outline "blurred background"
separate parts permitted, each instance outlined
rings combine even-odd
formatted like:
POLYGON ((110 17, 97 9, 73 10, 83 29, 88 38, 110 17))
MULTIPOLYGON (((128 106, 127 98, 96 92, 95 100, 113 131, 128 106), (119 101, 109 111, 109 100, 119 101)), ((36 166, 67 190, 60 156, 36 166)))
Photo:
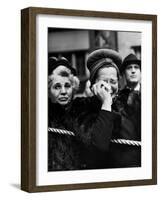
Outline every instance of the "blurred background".
MULTIPOLYGON (((89 88, 91 83, 88 81, 89 77, 89 72, 86 66, 86 62, 88 54, 95 49, 104 48, 112 49, 118 51, 122 57, 123 60, 128 54, 133 53, 141 60, 141 33, 139 32, 112 31, 104 30, 93 30, 75 29, 53 28, 48 28, 48 57, 53 56, 58 57, 64 56, 63 57, 67 58, 72 65, 72 67, 76 69, 78 76, 80 80, 80 88, 78 92, 77 96, 90 96, 90 92, 89 88)), ((124 81, 122 77, 120 83, 122 89, 124 85, 124 81)))

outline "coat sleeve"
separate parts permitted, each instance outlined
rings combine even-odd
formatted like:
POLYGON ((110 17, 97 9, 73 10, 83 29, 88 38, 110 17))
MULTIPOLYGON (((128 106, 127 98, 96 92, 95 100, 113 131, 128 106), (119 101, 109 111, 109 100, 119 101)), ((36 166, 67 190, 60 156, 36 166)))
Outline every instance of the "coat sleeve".
MULTIPOLYGON (((101 110, 98 115, 96 119, 95 123, 93 123, 91 130, 91 138, 92 144, 101 150, 106 151, 108 151, 109 150, 109 146, 112 135, 114 128, 114 122, 116 119, 116 117, 114 113, 108 111, 102 110, 101 110)), ((119 123, 119 119, 118 117, 118 122, 116 123, 119 123)))
POLYGON ((102 151, 108 151, 110 142, 112 135, 114 127, 114 123, 117 118, 118 122, 117 123, 121 122, 120 116, 115 113, 99 109, 99 110, 90 109, 90 104, 86 104, 86 106, 81 105, 81 109, 80 109, 78 114, 76 117, 76 121, 75 125, 76 129, 76 133, 78 137, 85 145, 90 146, 92 145, 102 151))

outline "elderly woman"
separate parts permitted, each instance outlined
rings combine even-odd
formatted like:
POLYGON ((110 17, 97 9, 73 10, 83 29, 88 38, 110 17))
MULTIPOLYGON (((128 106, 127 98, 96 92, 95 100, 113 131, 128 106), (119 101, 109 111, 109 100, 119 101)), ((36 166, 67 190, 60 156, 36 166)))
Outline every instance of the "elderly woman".
MULTIPOLYGON (((106 154, 106 158, 107 162, 105 166, 109 168, 130 167, 137 167, 141 166, 141 149, 139 141, 135 141, 137 132, 135 132, 137 124, 132 120, 131 116, 136 115, 135 112, 140 112, 139 116, 141 116, 141 111, 139 110, 135 111, 135 110, 132 106, 127 104, 123 106, 120 96, 117 95, 118 91, 119 73, 119 69, 121 66, 121 58, 117 52, 112 50, 106 49, 100 49, 91 53, 88 58, 87 62, 87 66, 90 71, 90 78, 95 97, 98 101, 96 111, 93 107, 93 112, 97 112, 101 106, 105 104, 106 100, 106 95, 107 91, 111 90, 112 104, 112 112, 116 112, 120 115, 121 119, 121 125, 119 120, 116 120, 114 125, 112 134, 111 139, 116 142, 109 145, 109 140, 107 143, 106 150, 109 152, 106 154), (128 110, 133 110, 133 113, 129 114, 128 110), (129 140, 133 141, 129 146, 129 140), (123 141, 121 144, 117 141, 123 141)), ((139 119, 138 117, 138 124, 140 124, 139 119)))
POLYGON ((85 156, 87 168, 109 168, 111 160, 107 152, 109 152, 111 148, 111 138, 119 133, 121 126, 121 119, 120 114, 114 112, 113 107, 113 103, 117 96, 119 86, 119 67, 121 66, 122 60, 118 52, 113 50, 105 49, 99 49, 89 54, 87 61, 87 66, 90 72, 90 76, 91 88, 93 92, 94 96, 85 99, 83 98, 77 99, 76 113, 79 113, 75 119, 75 124, 79 125, 78 133, 84 129, 86 141, 90 142, 89 143, 85 156), (92 142, 96 143, 97 149, 91 145, 91 141, 92 142), (96 132, 91 134, 90 130, 94 131, 96 132), (99 122, 96 127, 95 122, 99 122), (92 128, 95 124, 95 129, 92 128))
MULTIPOLYGON (((68 61, 64 58, 58 59, 54 58, 50 58, 49 61, 48 92, 48 126, 51 127, 68 130, 72 130, 72 126, 71 109, 70 109, 73 98, 75 92, 78 88, 79 84, 79 80, 75 75, 75 71, 70 65, 68 61)), ((69 135, 63 135, 57 132, 49 132, 48 137, 48 171, 59 170, 68 170, 80 168, 80 162, 78 158, 77 146, 75 138, 69 135)))
POLYGON ((111 112, 111 98, 110 91, 106 91, 101 107, 99 107, 99 103, 97 100, 91 101, 91 98, 79 98, 73 99, 75 91, 77 90, 79 81, 75 75, 74 69, 72 68, 67 60, 63 58, 56 60, 58 59, 51 58, 49 62, 49 81, 48 85, 49 97, 49 107, 48 105, 49 120, 48 124, 50 128, 56 128, 71 131, 74 133, 75 137, 67 134, 60 134, 63 132, 49 132, 48 151, 48 171, 59 170, 89 169, 94 168, 102 168, 102 156, 104 159, 103 153, 107 148, 110 140, 113 128, 115 116, 111 112))

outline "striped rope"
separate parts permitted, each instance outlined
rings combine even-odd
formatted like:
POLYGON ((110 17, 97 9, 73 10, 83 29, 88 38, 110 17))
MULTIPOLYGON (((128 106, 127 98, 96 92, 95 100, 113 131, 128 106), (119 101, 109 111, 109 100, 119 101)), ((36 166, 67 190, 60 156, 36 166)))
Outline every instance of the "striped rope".
POLYGON ((68 135, 75 136, 75 134, 73 132, 61 129, 53 128, 48 128, 49 133, 50 132, 53 132, 61 134, 68 135))
POLYGON ((130 140, 120 139, 111 139, 111 142, 114 143, 121 144, 125 144, 135 146, 141 146, 141 142, 139 141, 130 140))
MULTIPOLYGON (((111 143, 122 144, 130 145, 135 146, 141 146, 141 142, 139 141, 130 140, 120 139, 111 139, 111 143)), ((64 135, 66 135, 75 136, 75 135, 72 131, 62 130, 64 129, 52 128, 48 128, 49 133, 50 132, 57 133, 64 135)))

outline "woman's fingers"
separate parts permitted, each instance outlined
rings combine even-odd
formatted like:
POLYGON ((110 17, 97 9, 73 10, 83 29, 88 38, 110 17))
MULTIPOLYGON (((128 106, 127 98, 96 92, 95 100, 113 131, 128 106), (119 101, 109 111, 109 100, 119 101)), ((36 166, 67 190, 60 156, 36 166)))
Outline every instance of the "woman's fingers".
POLYGON ((99 81, 92 86, 94 87, 92 87, 95 92, 95 94, 101 90, 99 89, 104 89, 108 92, 111 93, 111 86, 107 83, 104 81, 99 81))

